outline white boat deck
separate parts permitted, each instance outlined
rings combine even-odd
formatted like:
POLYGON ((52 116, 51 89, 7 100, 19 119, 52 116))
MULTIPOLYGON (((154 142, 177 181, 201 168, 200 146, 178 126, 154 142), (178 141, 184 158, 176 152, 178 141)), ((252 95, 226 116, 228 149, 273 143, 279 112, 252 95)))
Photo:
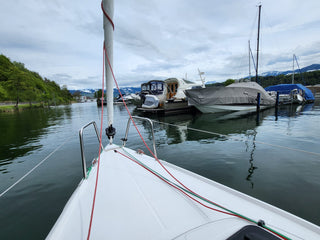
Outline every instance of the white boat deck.
MULTIPOLYGON (((99 177, 92 225, 90 239, 226 239, 244 226, 252 224, 246 220, 214 211, 204 207, 193 201, 134 162, 114 151, 115 145, 108 145, 101 155, 99 177)), ((217 183, 168 163, 164 162, 169 171, 178 179, 195 192, 225 207, 257 221, 263 219, 266 225, 292 239, 320 239, 320 231, 319 227, 286 212, 217 183)), ((82 181, 66 205, 64 210, 46 239, 86 239, 89 227, 97 169, 97 163, 92 169, 87 179, 82 181)), ((143 154, 139 154, 126 148, 117 150, 125 154, 129 153, 154 170, 174 182, 154 159, 143 154)))

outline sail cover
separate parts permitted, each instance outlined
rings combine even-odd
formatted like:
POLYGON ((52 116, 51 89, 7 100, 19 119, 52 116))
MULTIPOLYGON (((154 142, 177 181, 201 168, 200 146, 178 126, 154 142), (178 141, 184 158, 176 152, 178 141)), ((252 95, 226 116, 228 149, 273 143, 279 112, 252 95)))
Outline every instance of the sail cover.
POLYGON ((243 82, 241 83, 235 83, 230 85, 226 87, 214 87, 186 90, 186 94, 188 97, 189 104, 194 105, 253 105, 257 104, 257 93, 260 93, 261 98, 260 105, 271 105, 275 104, 275 100, 258 84, 254 82, 243 82))

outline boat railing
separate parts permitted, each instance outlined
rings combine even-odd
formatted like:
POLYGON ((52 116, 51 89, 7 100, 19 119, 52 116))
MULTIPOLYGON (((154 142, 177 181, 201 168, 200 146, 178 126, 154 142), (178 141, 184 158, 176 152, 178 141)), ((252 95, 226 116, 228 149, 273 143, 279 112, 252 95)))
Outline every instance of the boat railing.
POLYGON ((83 133, 84 129, 91 125, 93 125, 95 130, 96 134, 99 144, 101 143, 101 147, 103 148, 103 146, 100 140, 99 133, 96 122, 95 121, 91 121, 93 122, 90 122, 84 126, 79 130, 80 145, 81 153, 82 163, 83 177, 86 178, 87 178, 87 172, 86 161, 84 151, 83 133))
POLYGON ((134 119, 136 119, 148 122, 150 124, 151 128, 152 137, 154 153, 155 157, 157 157, 156 147, 155 143, 154 130, 152 119, 151 121, 149 118, 140 117, 136 116, 132 116, 131 115, 132 119, 130 117, 129 117, 125 134, 125 137, 121 139, 123 142, 123 147, 124 147, 127 141, 129 129, 130 128, 130 124, 133 118, 134 119))

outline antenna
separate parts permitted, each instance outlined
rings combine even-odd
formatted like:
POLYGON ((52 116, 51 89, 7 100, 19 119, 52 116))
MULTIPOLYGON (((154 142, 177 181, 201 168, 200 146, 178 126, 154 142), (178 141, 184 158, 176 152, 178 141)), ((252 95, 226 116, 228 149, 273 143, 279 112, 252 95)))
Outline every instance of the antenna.
POLYGON ((251 49, 250 48, 250 39, 248 42, 248 47, 249 55, 248 53, 249 61, 249 81, 251 81, 251 65, 250 56, 251 58, 250 53, 251 49))
POLYGON ((205 74, 205 72, 201 72, 199 68, 198 67, 198 71, 200 78, 200 79, 202 83, 202 88, 205 88, 205 77, 203 77, 201 76, 205 74))

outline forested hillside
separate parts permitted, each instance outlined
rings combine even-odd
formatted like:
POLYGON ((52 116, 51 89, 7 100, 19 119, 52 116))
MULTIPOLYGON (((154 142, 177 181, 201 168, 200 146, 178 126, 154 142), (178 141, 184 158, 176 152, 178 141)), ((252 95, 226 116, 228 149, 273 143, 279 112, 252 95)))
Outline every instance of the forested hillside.
MULTIPOLYGON (((299 83, 306 86, 320 84, 320 72, 318 69, 317 71, 313 71, 300 73, 294 75, 294 83, 297 84, 299 83)), ((272 76, 259 76, 259 82, 261 86, 265 88, 266 87, 279 84, 291 84, 292 82, 292 74, 286 74, 288 75, 280 74, 282 75, 272 76)), ((211 84, 206 84, 207 87, 209 87, 226 86, 236 81, 232 79, 229 79, 224 82, 220 82, 211 84)), ((255 81, 255 76, 251 77, 251 81, 255 81)), ((240 79, 243 80, 245 79, 240 79)))
MULTIPOLYGON (((294 83, 299 83, 306 86, 320 84, 320 71, 313 71, 309 72, 305 72, 300 74, 295 74, 294 77, 294 83)), ((259 77, 260 83, 263 87, 267 87, 272 85, 283 84, 287 84, 292 83, 292 74, 288 75, 268 76, 263 77, 259 77)))
POLYGON ((66 87, 59 88, 61 87, 53 81, 46 78, 43 79, 38 73, 26 69, 23 63, 15 62, 16 61, 11 62, 9 58, 1 54, 0 57, 0 101, 13 101, 17 103, 22 102, 41 102, 48 105, 55 104, 61 104, 70 103, 72 96, 69 92, 66 87))

